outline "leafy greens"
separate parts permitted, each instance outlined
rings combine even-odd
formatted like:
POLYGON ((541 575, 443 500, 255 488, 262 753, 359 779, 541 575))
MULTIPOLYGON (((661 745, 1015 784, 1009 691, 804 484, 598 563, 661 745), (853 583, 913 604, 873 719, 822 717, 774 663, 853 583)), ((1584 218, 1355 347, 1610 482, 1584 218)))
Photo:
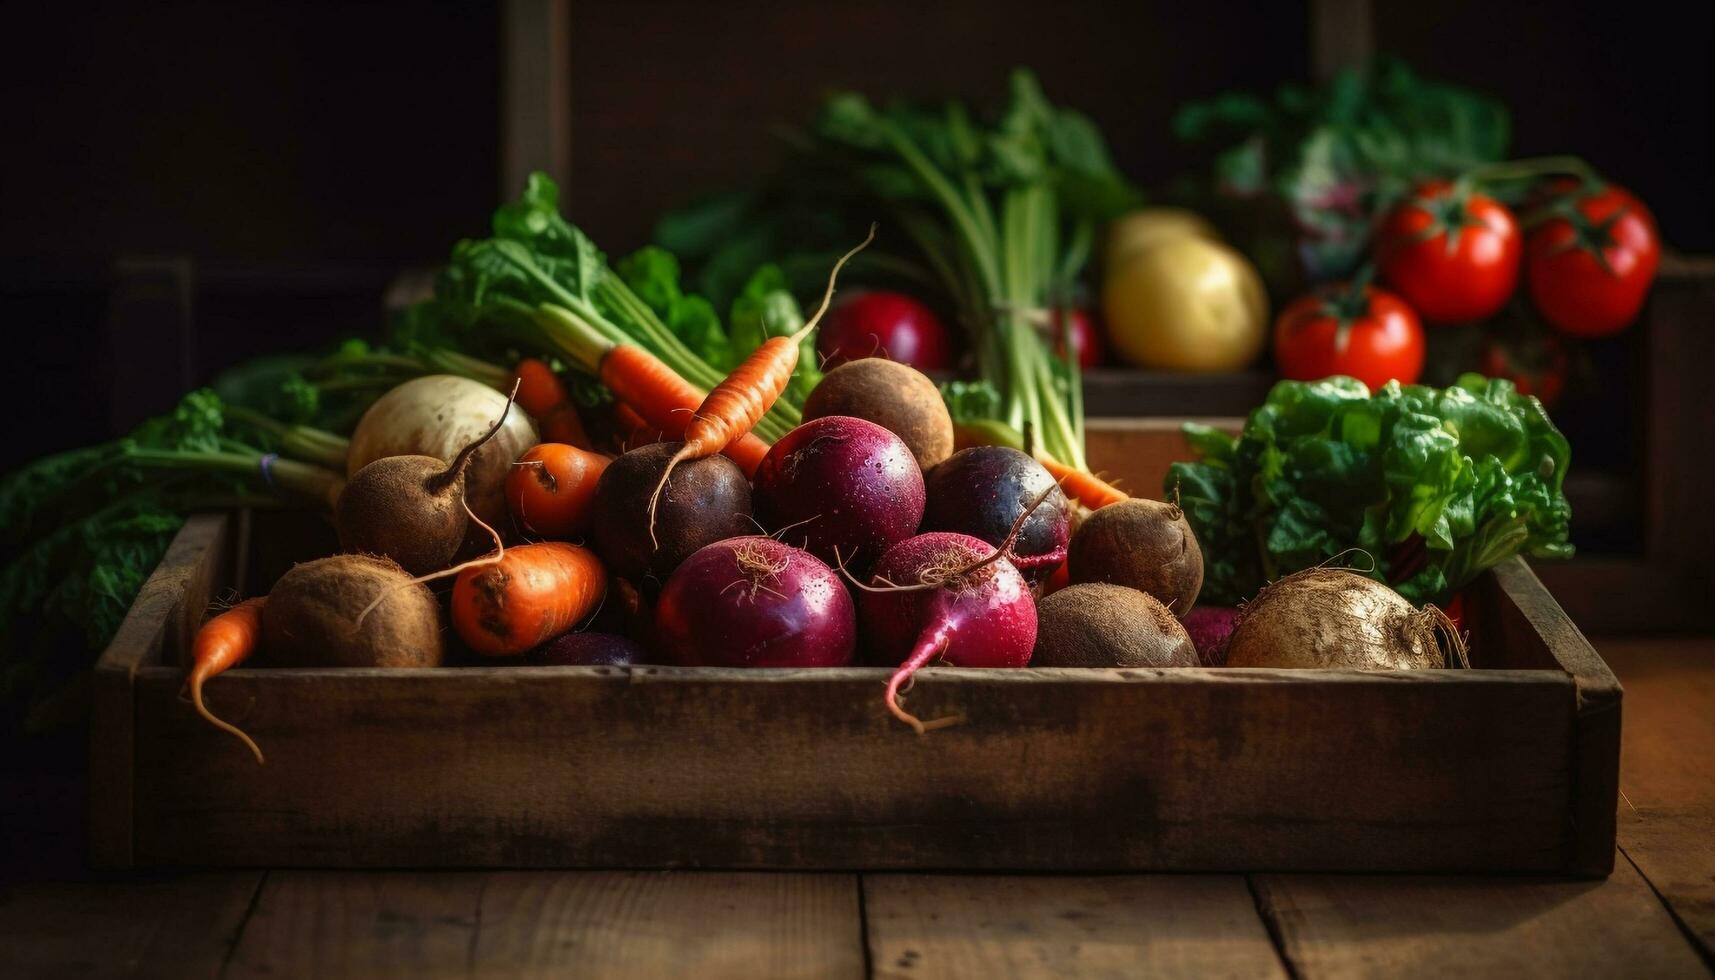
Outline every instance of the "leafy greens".
POLYGON ((1236 437, 1197 424, 1185 427, 1200 462, 1174 464, 1165 482, 1168 498, 1177 495, 1207 559, 1204 595, 1211 602, 1230 605, 1250 598, 1268 581, 1360 549, 1374 559, 1374 574, 1415 603, 1443 600, 1484 570, 1518 553, 1539 557, 1568 557, 1570 508, 1561 490, 1569 463, 1570 447, 1535 398, 1517 394, 1510 382, 1471 374, 1446 389, 1391 383, 1372 394, 1359 381, 1339 377, 1313 383, 1282 381, 1236 437))

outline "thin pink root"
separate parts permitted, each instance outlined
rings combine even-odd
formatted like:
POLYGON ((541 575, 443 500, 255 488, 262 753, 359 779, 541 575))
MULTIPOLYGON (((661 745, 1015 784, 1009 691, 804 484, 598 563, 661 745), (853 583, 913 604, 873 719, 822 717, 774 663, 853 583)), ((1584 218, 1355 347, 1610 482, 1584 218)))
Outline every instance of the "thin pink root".
POLYGON ((925 722, 903 708, 899 702, 899 689, 921 669, 941 654, 947 646, 948 638, 943 632, 921 639, 912 654, 890 677, 886 690, 885 703, 889 711, 897 718, 910 726, 918 735, 960 723, 965 719, 962 714, 951 715, 925 722))
POLYGON ((1068 548, 1061 544, 1051 551, 1037 555, 1019 555, 1015 553, 1009 553, 1007 557, 1015 567, 1021 571, 1025 571, 1041 567, 1056 567, 1065 562, 1068 556, 1068 548))

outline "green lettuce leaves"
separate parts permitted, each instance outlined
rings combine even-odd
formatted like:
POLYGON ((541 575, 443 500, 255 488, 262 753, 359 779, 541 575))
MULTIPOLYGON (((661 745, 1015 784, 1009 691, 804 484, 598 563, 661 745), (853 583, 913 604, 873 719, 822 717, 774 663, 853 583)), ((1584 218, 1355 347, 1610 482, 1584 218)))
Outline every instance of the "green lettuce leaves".
POLYGON ((1570 456, 1569 444, 1535 398, 1518 395, 1510 382, 1472 374, 1445 389, 1390 384, 1372 394, 1353 378, 1278 383, 1236 437, 1200 425, 1185 429, 1201 461, 1173 465, 1165 483, 1169 500, 1177 496, 1206 555, 1205 599, 1229 606, 1249 598, 1274 578, 1360 550, 1374 560, 1373 576, 1387 582, 1412 602, 1442 601, 1486 569, 1520 552, 1535 557, 1570 557, 1570 509, 1562 490, 1570 456))

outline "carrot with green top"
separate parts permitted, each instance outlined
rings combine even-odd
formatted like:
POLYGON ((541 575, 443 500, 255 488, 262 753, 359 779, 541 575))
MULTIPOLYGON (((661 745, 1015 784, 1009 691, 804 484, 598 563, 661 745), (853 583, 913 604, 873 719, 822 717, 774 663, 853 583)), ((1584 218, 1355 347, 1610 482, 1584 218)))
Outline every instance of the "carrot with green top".
POLYGON ((649 512, 652 538, 654 534, 654 518, 661 494, 678 462, 703 458, 719 453, 748 434, 783 392, 799 363, 801 342, 813 332, 829 307, 839 271, 854 256, 873 241, 876 228, 872 225, 866 239, 841 257, 831 271, 820 309, 796 332, 788 336, 769 337, 706 396, 684 429, 683 446, 673 455, 651 497, 649 512))

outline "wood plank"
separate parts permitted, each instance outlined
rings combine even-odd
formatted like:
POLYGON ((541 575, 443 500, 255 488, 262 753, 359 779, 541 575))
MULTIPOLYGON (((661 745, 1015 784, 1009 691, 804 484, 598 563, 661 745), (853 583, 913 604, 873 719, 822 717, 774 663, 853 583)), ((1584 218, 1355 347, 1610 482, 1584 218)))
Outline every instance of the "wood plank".
POLYGON ((1258 915, 1244 879, 1238 876, 1128 876, 1050 877, 907 875, 865 875, 865 910, 874 976, 888 978, 959 976, 994 978, 1017 977, 1282 977, 1286 975, 1258 915))
POLYGON ((1522 650, 1538 643, 1573 679, 1577 696, 1566 872, 1601 877, 1613 869, 1623 690, 1614 674, 1521 558, 1513 558, 1495 567, 1492 578, 1507 600, 1492 604, 1499 612, 1508 650, 1522 650))
POLYGON ((139 860, 172 863, 317 866, 640 867, 1093 870, 1556 870, 1565 861, 1574 697, 1572 678, 1558 671, 974 670, 932 668, 918 677, 911 704, 927 717, 964 712, 966 723, 917 737, 881 710, 882 669, 738 670, 644 667, 422 670, 240 670, 221 678, 212 708, 251 732, 269 755, 266 768, 177 702, 178 673, 156 668, 139 675, 139 860))
POLYGON ((98 659, 92 676, 92 701, 89 755, 90 775, 89 830, 91 864, 101 869, 132 866, 134 825, 134 676, 139 667, 160 662, 165 644, 182 638, 187 607, 195 605, 199 614, 210 590, 220 581, 230 536, 230 524, 224 514, 191 516, 175 538, 155 570, 146 581, 111 642, 98 659))
POLYGON ((1715 637, 1685 639, 1603 640, 1600 647, 1627 688, 1628 728, 1622 750, 1619 838, 1623 850, 1660 894, 1678 920, 1715 963, 1715 637))
POLYGON ((502 162, 500 200, 512 200, 520 193, 531 170, 545 171, 560 186, 562 208, 567 208, 574 189, 571 184, 570 21, 569 0, 507 0, 502 6, 502 162))
POLYGON ((1086 453, 1091 470, 1134 496, 1162 499, 1164 479, 1171 463, 1196 459, 1196 455, 1184 435, 1183 426, 1186 421, 1195 421, 1235 433, 1241 428, 1243 420, 1229 416, 1188 419, 1125 418, 1121 419, 1088 419, 1086 426, 1086 453))
POLYGON ((271 872, 223 976, 228 978, 293 977, 338 978, 422 978, 467 976, 476 931, 483 876, 477 873, 271 872))
POLYGON ((501 872, 487 876, 473 961, 477 975, 501 977, 694 977, 712 980, 723 978, 856 978, 865 975, 857 880, 853 875, 802 874, 645 872, 501 872))
POLYGON ((1590 881, 1471 877, 1259 876, 1253 879, 1263 914, 1269 918, 1296 975, 1304 978, 1370 976, 1401 978, 1560 976, 1632 978, 1706 977, 1706 968, 1637 870, 1621 859, 1608 880, 1590 881))
POLYGON ((227 872, 72 883, 34 883, 0 888, 0 976, 27 978, 81 977, 171 978, 216 976, 234 942, 262 878, 261 872, 227 872))

